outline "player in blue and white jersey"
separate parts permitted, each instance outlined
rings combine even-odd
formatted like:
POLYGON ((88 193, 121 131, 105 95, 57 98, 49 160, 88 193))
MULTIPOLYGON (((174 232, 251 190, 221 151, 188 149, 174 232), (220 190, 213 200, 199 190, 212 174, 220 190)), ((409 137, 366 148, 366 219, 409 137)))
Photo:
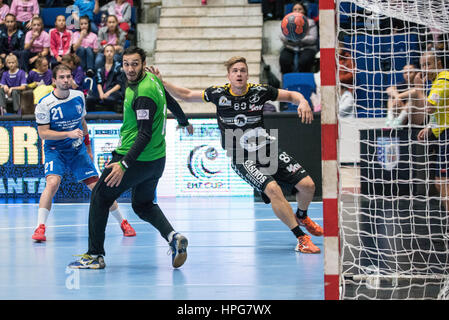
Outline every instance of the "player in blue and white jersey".
MULTIPOLYGON (((60 64, 53 69, 53 79, 56 89, 42 98, 36 106, 35 113, 40 138, 44 141, 46 186, 40 197, 38 213, 38 225, 31 239, 37 241, 46 241, 45 230, 45 224, 51 209, 52 200, 60 185, 61 179, 66 170, 70 170, 78 181, 86 184, 88 188, 92 190, 98 180, 98 174, 94 166, 90 142, 85 117, 86 111, 84 94, 80 91, 70 89, 72 80, 71 70, 67 66, 60 64)), ((114 202, 110 209, 111 214, 118 220, 125 236, 136 236, 135 231, 123 217, 119 210, 117 202, 114 202)))

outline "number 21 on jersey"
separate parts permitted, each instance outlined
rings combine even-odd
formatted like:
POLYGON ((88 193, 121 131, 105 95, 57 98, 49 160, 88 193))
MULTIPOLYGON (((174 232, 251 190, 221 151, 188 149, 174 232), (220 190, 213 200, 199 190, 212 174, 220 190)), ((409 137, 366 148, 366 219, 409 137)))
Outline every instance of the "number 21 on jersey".
POLYGON ((52 119, 53 120, 59 120, 63 118, 63 115, 61 107, 59 107, 51 109, 52 119))

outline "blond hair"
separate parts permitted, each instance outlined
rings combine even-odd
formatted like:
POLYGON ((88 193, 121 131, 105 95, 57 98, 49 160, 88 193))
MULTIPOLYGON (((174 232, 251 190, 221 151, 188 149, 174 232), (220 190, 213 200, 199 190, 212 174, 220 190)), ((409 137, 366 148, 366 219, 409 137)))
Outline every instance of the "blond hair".
POLYGON ((17 56, 12 53, 10 53, 10 54, 6 56, 5 61, 5 65, 9 60, 13 59, 16 63, 17 64, 18 64, 18 60, 17 56))
POLYGON ((227 60, 224 64, 226 67, 229 74, 229 72, 230 68, 235 64, 240 62, 245 64, 248 69, 248 66, 245 58, 240 56, 234 56, 227 60))

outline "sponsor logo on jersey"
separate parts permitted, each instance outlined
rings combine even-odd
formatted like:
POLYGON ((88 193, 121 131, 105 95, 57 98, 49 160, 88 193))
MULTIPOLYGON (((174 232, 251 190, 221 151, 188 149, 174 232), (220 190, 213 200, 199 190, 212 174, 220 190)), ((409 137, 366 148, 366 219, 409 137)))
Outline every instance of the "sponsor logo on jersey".
POLYGON ((433 93, 430 98, 430 100, 434 101, 436 103, 434 104, 439 104, 440 99, 440 95, 436 93, 433 93))
POLYGON ((137 120, 149 120, 149 110, 147 109, 141 109, 137 110, 136 114, 137 116, 137 120))
POLYGON ((257 93, 253 95, 249 98, 249 102, 253 104, 258 102, 260 99, 260 97, 257 93))
POLYGON ((231 106, 231 101, 226 98, 228 97, 224 96, 221 96, 219 99, 219 106, 231 106))
POLYGON ((244 166, 246 170, 247 170, 251 177, 251 178, 255 179, 258 185, 260 186, 266 181, 267 177, 255 166, 255 162, 252 160, 247 160, 244 162, 244 166))
POLYGON ((239 114, 234 117, 234 124, 239 127, 242 127, 246 125, 248 120, 248 118, 243 114, 239 114))

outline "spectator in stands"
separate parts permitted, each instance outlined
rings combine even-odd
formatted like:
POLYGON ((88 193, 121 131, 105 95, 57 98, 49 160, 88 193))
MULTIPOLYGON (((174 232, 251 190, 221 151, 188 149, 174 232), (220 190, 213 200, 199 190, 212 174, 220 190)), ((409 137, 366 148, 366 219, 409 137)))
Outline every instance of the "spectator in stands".
POLYGON ((41 85, 52 85, 52 72, 49 68, 48 60, 44 57, 39 57, 36 61, 35 68, 30 71, 27 78, 27 87, 33 89, 41 85))
POLYGON ((63 56, 70 53, 71 49, 72 39, 72 32, 66 28, 66 20, 64 15, 57 15, 55 22, 55 27, 49 31, 50 41, 50 52, 51 56, 50 63, 53 68, 56 65, 61 62, 63 56))
POLYGON ((25 70, 24 68, 28 65, 28 61, 26 61, 25 56, 24 48, 25 34, 22 30, 18 29, 15 16, 9 13, 5 18, 5 26, 0 29, 0 57, 4 59, 8 54, 12 53, 18 57, 19 61, 19 68, 25 70))
POLYGON ((339 48, 338 52, 339 60, 339 73, 340 89, 339 110, 339 114, 341 117, 354 116, 356 112, 355 107, 354 96, 353 98, 354 63, 350 53, 344 46, 342 42, 339 42, 339 48))
POLYGON ((105 46, 109 44, 113 45, 115 50, 114 61, 121 62, 121 57, 123 52, 126 35, 124 31, 118 27, 118 20, 116 16, 112 15, 107 17, 107 25, 99 30, 98 36, 98 40, 99 52, 95 60, 95 65, 96 69, 100 68, 104 65, 105 59, 103 52, 105 46))
MULTIPOLYGON (((296 42, 288 41, 281 33, 281 39, 284 45, 280 54, 279 62, 282 74, 294 72, 311 72, 314 64, 315 56, 318 50, 318 32, 317 27, 314 21, 307 17, 309 28, 304 38, 296 42)), ((304 5, 300 2, 296 2, 293 7, 292 12, 301 12, 305 17, 307 11, 304 5)))
POLYGON ((9 13, 9 7, 8 5, 3 3, 3 0, 0 0, 0 26, 4 25, 5 23, 5 18, 8 13, 9 13))
POLYGON ((23 30, 32 28, 32 19, 35 17, 39 17, 40 8, 37 0, 13 0, 10 9, 9 13, 15 14, 19 28, 23 30))
POLYGON ((114 0, 109 2, 100 8, 100 11, 106 11, 109 16, 114 15, 118 18, 119 27, 127 34, 130 28, 131 18, 132 9, 130 4, 125 0, 114 0))
POLYGON ((91 31, 91 27, 90 20, 88 16, 84 16, 80 18, 80 31, 75 32, 73 36, 73 50, 80 59, 82 69, 86 70, 86 74, 88 77, 92 77, 95 75, 94 68, 95 59, 95 55, 98 51, 99 46, 98 43, 97 35, 91 31))
POLYGON ((98 27, 94 22, 94 17, 93 15, 98 13, 100 8, 99 4, 99 0, 75 0, 73 6, 76 6, 78 10, 74 10, 72 13, 73 18, 76 26, 79 26, 80 17, 88 15, 87 16, 89 17, 91 24, 91 31, 95 33, 99 32, 98 31, 98 27))
POLYGON ((44 30, 43 21, 41 17, 34 17, 31 22, 32 22, 32 29, 26 33, 24 49, 25 49, 25 61, 28 61, 29 64, 25 66, 25 71, 29 71, 34 65, 35 61, 40 57, 47 57, 49 53, 50 43, 50 37, 48 33, 44 30))
POLYGON ((7 101, 12 101, 13 105, 13 112, 17 113, 20 109, 20 92, 26 89, 26 74, 23 70, 19 69, 18 58, 13 54, 9 54, 5 60, 8 71, 4 72, 0 81, 0 115, 4 115, 7 110, 7 101))
POLYGON ((77 89, 81 90, 82 85, 84 81, 85 75, 83 70, 80 64, 80 59, 77 55, 73 54, 67 54, 62 57, 61 63, 64 64, 69 67, 72 71, 72 89, 77 89))
POLYGON ((269 20, 281 20, 284 16, 284 6, 290 1, 278 0, 262 0, 261 8, 262 8, 263 17, 264 21, 269 20))
MULTIPOLYGON (((438 140, 437 146, 438 148, 438 160, 435 166, 431 164, 431 168, 435 176, 435 185, 440 195, 442 203, 447 214, 449 210, 449 184, 448 180, 449 144, 449 86, 449 71, 444 70, 444 63, 440 54, 434 51, 427 51, 421 57, 420 62, 421 72, 414 77, 422 77, 424 84, 428 81, 432 82, 431 90, 426 95, 426 100, 425 111, 431 118, 430 124, 420 131, 416 137, 421 141, 438 140)), ((447 228, 445 237, 449 236, 447 228)))
POLYGON ((104 50, 105 60, 105 65, 97 70, 96 78, 98 95, 88 95, 86 102, 87 103, 88 111, 94 111, 97 104, 112 107, 111 111, 122 112, 122 106, 124 94, 125 80, 120 63, 114 60, 115 49, 113 45, 107 45, 104 50))
POLYGON ((395 128, 395 127, 406 124, 422 125, 425 120, 425 114, 424 110, 425 100, 425 84, 422 79, 420 74, 415 65, 410 64, 404 66, 402 70, 404 81, 387 88, 386 92, 389 96, 387 104, 387 119, 386 126, 395 128))
POLYGON ((35 63, 35 68, 30 71, 27 78, 27 88, 21 96, 22 111, 21 114, 34 114, 35 106, 42 97, 48 92, 52 91, 52 72, 49 68, 49 63, 46 57, 39 57, 35 63))
POLYGON ((0 80, 1 80, 3 73, 6 72, 5 65, 5 61, 4 59, 0 57, 0 80))

